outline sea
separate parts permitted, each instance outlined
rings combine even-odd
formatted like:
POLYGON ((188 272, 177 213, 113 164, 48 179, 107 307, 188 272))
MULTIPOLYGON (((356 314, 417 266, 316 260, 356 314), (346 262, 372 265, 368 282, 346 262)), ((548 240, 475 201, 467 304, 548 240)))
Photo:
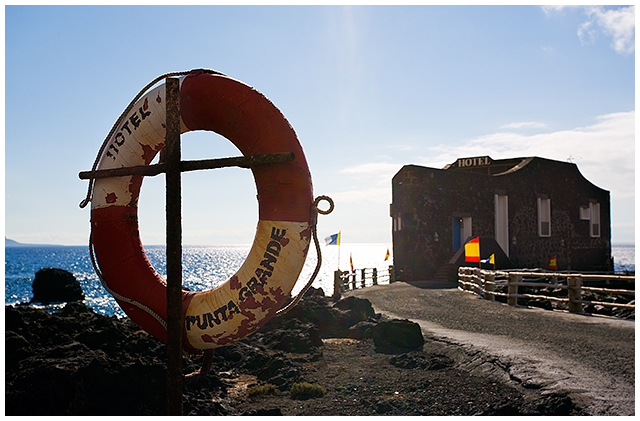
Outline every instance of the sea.
MULTIPOLYGON (((85 296, 85 304, 98 313, 113 316, 124 317, 125 315, 111 295, 103 288, 92 264, 88 246, 32 246, 28 247, 5 247, 5 305, 11 305, 28 302, 32 299, 32 282, 38 269, 49 267, 61 268, 73 273, 81 285, 85 296)), ((204 291, 215 287, 226 281, 237 271, 244 261, 250 249, 250 245, 228 245, 226 246, 183 246, 183 285, 193 291, 204 291)), ((392 249, 388 244, 374 243, 365 244, 348 244, 321 246, 321 268, 312 286, 316 288, 322 288, 328 297, 333 293, 333 273, 338 269, 349 270, 352 264, 356 270, 364 268, 376 268, 380 276, 380 284, 388 283, 387 273, 390 265, 393 265, 392 249)), ((635 245, 613 245, 612 249, 615 273, 635 272, 635 245)), ((150 262, 158 273, 166 278, 165 246, 146 246, 145 251, 150 262)), ((293 290, 295 296, 308 282, 316 266, 317 256, 312 246, 300 276, 293 290)), ((65 304, 37 305, 33 305, 52 311, 65 304)))
MULTIPOLYGON (((85 296, 85 304, 98 313, 122 317, 126 316, 111 295, 104 289, 93 267, 88 246, 24 246, 12 247, 5 247, 5 305, 11 305, 28 302, 33 298, 32 283, 36 272, 42 268, 51 267, 64 269, 72 273, 81 285, 85 296)), ((192 291, 203 291, 211 289, 228 280, 240 267, 246 258, 250 249, 250 245, 223 245, 221 246, 183 246, 183 285, 192 291)), ((380 276, 380 284, 388 283, 388 277, 384 278, 393 262, 392 255, 385 260, 387 251, 392 254, 391 246, 385 244, 368 243, 359 244, 321 245, 321 268, 312 286, 316 288, 322 288, 327 296, 332 295, 334 274, 338 267, 343 271, 351 269, 351 262, 356 270, 364 268, 376 268, 380 276)), ((299 278, 292 292, 295 296, 309 282, 318 261, 315 249, 312 245, 299 278)), ((166 265, 165 246, 145 246, 145 253, 155 270, 166 280, 166 265)), ((34 302, 34 306, 52 310, 64 306, 64 304, 39 305, 34 302)))

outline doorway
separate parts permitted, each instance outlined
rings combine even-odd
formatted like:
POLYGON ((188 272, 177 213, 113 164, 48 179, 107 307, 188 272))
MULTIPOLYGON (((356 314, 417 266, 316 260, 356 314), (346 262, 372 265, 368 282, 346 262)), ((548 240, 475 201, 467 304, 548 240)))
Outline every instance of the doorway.
POLYGON ((459 250, 472 235, 472 220, 471 216, 453 216, 452 221, 452 251, 455 252, 459 250))
POLYGON ((509 242, 508 219, 508 195, 496 194, 494 195, 495 201, 495 239, 507 256, 509 256, 509 242))

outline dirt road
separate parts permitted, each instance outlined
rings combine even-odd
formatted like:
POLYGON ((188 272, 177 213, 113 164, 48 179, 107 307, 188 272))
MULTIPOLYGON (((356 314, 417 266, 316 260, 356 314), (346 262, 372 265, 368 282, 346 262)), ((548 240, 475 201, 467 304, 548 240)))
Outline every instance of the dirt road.
POLYGON ((480 299, 471 294, 459 291, 452 283, 437 283, 424 281, 410 284, 402 282, 352 291, 345 294, 369 299, 376 311, 392 317, 409 319, 420 324, 424 332, 456 345, 461 345, 477 356, 476 361, 467 361, 471 368, 502 379, 519 383, 526 387, 551 391, 566 391, 592 415, 635 415, 635 321, 522 307, 513 307, 480 299))

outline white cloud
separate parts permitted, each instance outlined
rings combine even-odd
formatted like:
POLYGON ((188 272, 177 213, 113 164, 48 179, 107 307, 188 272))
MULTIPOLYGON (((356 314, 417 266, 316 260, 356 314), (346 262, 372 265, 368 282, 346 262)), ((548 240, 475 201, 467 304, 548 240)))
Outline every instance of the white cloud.
POLYGON ((541 46, 541 48, 545 53, 550 54, 554 52, 554 50, 552 46, 541 46))
POLYGON ((390 203, 391 197, 391 183, 389 178, 386 181, 387 186, 383 186, 379 185, 370 187, 358 188, 353 188, 344 191, 333 193, 331 196, 335 203, 382 203, 386 204, 390 203))
MULTIPOLYGON (((390 199, 391 184, 390 180, 404 164, 413 163, 434 168, 442 168, 446 165, 455 162, 457 158, 489 155, 494 159, 535 156, 562 161, 569 161, 575 163, 586 178, 599 187, 611 191, 613 198, 633 198, 635 194, 635 111, 609 114, 597 117, 595 123, 589 126, 566 130, 528 135, 504 131, 477 137, 464 142, 460 146, 440 145, 431 148, 429 157, 415 157, 413 162, 396 163, 390 162, 373 162, 360 164, 341 170, 343 188, 333 193, 333 197, 349 202, 386 202, 390 199)), ((533 127, 540 127, 538 123, 515 123, 508 126, 533 127)))
POLYGON ((494 159, 535 156, 575 163, 580 171, 589 181, 611 193, 612 235, 613 241, 633 241, 635 216, 634 212, 635 192, 635 111, 601 115, 593 125, 573 129, 527 136, 515 133, 496 133, 471 139, 456 147, 441 145, 431 149, 438 154, 417 162, 428 167, 442 168, 445 164, 454 163, 457 158, 489 155, 494 159))
POLYGON ((383 162, 373 162, 358 165, 340 170, 340 173, 347 175, 349 178, 342 180, 349 183, 349 187, 339 192, 333 193, 333 198, 342 202, 390 203, 391 195, 391 180, 396 173, 400 170, 403 164, 399 164, 383 162))
MULTIPOLYGON (((607 9, 602 6, 585 6, 583 9, 588 19, 579 26, 577 34, 583 44, 592 42, 597 38, 600 33, 613 38, 612 47, 616 52, 624 54, 632 54, 635 49, 635 6, 629 6, 612 9, 607 9)), ((568 6, 541 6, 544 11, 548 16, 562 11, 568 6)))
POLYGON ((536 156, 563 161, 569 160, 577 164, 583 175, 594 184, 611 192, 617 198, 634 197, 635 153, 635 111, 630 111, 599 116, 596 123, 590 126, 554 132, 529 135, 505 132, 496 133, 472 139, 461 146, 455 147, 440 145, 431 149, 440 153, 422 164, 438 168, 455 161, 458 157, 467 157, 488 155, 495 159, 532 156, 536 156))
MULTIPOLYGON (((635 176, 635 111, 601 115, 589 126, 566 130, 528 135, 504 131, 468 139, 457 146, 443 144, 428 149, 429 157, 420 157, 413 152, 409 154, 400 153, 392 157, 379 157, 373 162, 362 163, 340 170, 339 177, 322 187, 322 192, 332 197, 336 204, 336 218, 341 215, 341 221, 347 221, 352 236, 373 236, 380 231, 380 236, 387 235, 388 226, 383 222, 388 219, 388 205, 391 201, 391 179, 404 164, 414 164, 437 168, 441 168, 461 157, 483 156, 488 155, 495 159, 536 156, 563 161, 574 162, 585 177, 594 184, 611 192, 613 223, 616 241, 627 240, 634 225, 633 212, 635 176)), ((332 225, 331 214, 324 223, 328 231, 344 229, 345 223, 332 225)))
POLYGON ((501 128, 506 129, 542 129, 547 128, 547 124, 540 122, 513 122, 515 123, 510 123, 502 126, 501 128))
POLYGON ((597 34, 597 30, 594 26, 594 21, 586 21, 579 26, 577 34, 580 40, 583 45, 594 42, 597 34))
POLYGON ((635 46, 635 6, 630 6, 617 9, 605 9, 601 6, 592 6, 587 8, 587 12, 595 24, 602 28, 603 32, 613 38, 613 47, 616 52, 630 54, 634 52, 635 46))
POLYGON ((541 6, 545 14, 549 15, 560 12, 566 8, 573 7, 575 6, 563 5, 544 5, 542 6, 541 6))
POLYGON ((377 175, 384 175, 385 177, 390 173, 395 174, 402 166, 397 164, 391 163, 366 163, 364 164, 360 164, 353 167, 345 168, 339 171, 342 173, 353 174, 363 174, 368 175, 372 174, 377 175))

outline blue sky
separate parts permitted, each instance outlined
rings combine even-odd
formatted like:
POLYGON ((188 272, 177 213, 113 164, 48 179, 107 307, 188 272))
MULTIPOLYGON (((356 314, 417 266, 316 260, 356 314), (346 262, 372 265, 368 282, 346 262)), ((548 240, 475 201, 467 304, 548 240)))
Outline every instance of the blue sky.
MULTIPOLYGON (((320 238, 342 230, 342 241, 391 243, 391 178, 405 163, 440 168, 459 157, 489 155, 495 159, 532 155, 576 163, 586 179, 611 192, 613 243, 634 242, 635 168, 635 22, 634 7, 443 6, 5 6, 5 236, 25 243, 88 244, 90 210, 77 207, 86 194, 87 182, 78 179, 79 171, 89 170, 103 140, 127 104, 149 81, 166 72, 210 67, 261 90, 283 113, 297 132, 309 163, 316 195, 329 195, 336 201, 336 211, 318 221, 320 238)), ((239 168, 183 174, 183 244, 246 244, 251 242, 258 216, 252 174, 239 168)), ((141 232, 144 244, 164 244, 164 177, 145 178, 139 203, 141 232)), ((209 132, 183 135, 183 159, 200 159, 239 155, 227 140, 209 132)))

